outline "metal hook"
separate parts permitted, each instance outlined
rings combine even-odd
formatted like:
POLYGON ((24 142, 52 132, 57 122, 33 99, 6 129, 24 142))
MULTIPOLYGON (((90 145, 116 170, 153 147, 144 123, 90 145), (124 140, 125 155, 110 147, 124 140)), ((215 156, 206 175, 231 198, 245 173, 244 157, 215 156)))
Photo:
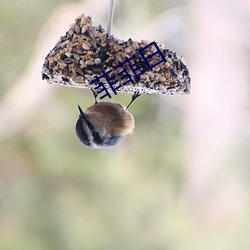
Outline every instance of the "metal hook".
POLYGON ((113 21, 114 9, 115 4, 115 0, 110 0, 109 12, 108 13, 108 17, 107 32, 109 36, 111 33, 112 25, 113 21))

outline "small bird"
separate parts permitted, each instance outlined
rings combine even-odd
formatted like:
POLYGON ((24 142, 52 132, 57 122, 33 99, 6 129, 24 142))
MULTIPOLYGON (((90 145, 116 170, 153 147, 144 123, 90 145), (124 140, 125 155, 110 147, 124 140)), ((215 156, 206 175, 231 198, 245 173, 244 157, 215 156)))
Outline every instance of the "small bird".
POLYGON ((105 148, 110 148, 118 145, 121 140, 127 135, 133 132, 134 126, 134 119, 131 113, 127 111, 129 107, 140 95, 137 91, 132 97, 132 99, 128 106, 126 107, 118 103, 106 102, 96 102, 97 94, 92 90, 93 96, 94 94, 95 103, 86 109, 85 113, 79 105, 78 106, 79 112, 80 114, 75 127, 77 136, 83 144, 87 147, 92 149, 105 148))

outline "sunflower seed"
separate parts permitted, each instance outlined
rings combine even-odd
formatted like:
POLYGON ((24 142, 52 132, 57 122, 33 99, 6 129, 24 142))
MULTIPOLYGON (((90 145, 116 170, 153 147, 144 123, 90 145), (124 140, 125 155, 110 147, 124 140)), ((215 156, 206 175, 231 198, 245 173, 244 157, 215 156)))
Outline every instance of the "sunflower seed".
POLYGON ((89 46, 85 43, 83 43, 82 46, 83 49, 88 50, 90 49, 89 46))

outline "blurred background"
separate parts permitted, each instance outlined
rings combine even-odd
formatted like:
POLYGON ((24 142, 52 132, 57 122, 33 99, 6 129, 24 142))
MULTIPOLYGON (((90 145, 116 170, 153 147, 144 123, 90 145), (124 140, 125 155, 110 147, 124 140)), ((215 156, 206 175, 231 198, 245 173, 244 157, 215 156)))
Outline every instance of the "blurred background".
MULTIPOLYGON (((91 150, 82 146, 75 135, 74 126, 78 117, 77 104, 85 108, 93 103, 92 93, 83 90, 49 85, 41 80, 41 70, 44 58, 81 12, 91 16, 95 25, 101 24, 106 29, 109 0, 72 1, 68 0, 1 0, 0 7, 0 250, 108 250, 112 249, 127 250, 223 250, 250 250, 250 88, 250 0, 138 0, 116 1, 113 34, 122 39, 128 39, 158 41, 184 57, 190 71, 192 82, 191 94, 186 96, 171 96, 149 95, 139 98, 130 110, 136 121, 135 133, 129 136, 115 149, 91 150)), ((119 94, 110 101, 127 104, 132 96, 119 94)))

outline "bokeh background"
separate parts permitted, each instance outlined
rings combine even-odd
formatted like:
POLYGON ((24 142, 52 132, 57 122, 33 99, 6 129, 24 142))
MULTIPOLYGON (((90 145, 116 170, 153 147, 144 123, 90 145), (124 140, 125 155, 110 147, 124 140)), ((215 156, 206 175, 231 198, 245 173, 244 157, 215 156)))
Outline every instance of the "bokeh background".
MULTIPOLYGON (((136 119, 136 131, 124 140, 116 149, 91 150, 82 146, 75 135, 74 128, 78 114, 76 104, 86 107, 94 102, 90 92, 72 88, 52 86, 41 80, 41 69, 44 58, 60 36, 64 34, 76 17, 82 13, 91 15, 96 25, 101 24, 106 28, 109 0, 72 1, 68 0, 1 0, 0 5, 0 250, 106 250, 115 249, 124 250, 223 250, 250 250, 250 87, 250 0, 244 0, 125 0, 117 0, 112 34, 124 39, 132 38, 138 40, 145 39, 159 42, 183 55, 189 68, 192 79, 192 90, 189 96, 171 96, 149 95, 139 98, 130 110, 136 119)), ((119 94, 111 100, 126 105, 132 96, 119 94)))

